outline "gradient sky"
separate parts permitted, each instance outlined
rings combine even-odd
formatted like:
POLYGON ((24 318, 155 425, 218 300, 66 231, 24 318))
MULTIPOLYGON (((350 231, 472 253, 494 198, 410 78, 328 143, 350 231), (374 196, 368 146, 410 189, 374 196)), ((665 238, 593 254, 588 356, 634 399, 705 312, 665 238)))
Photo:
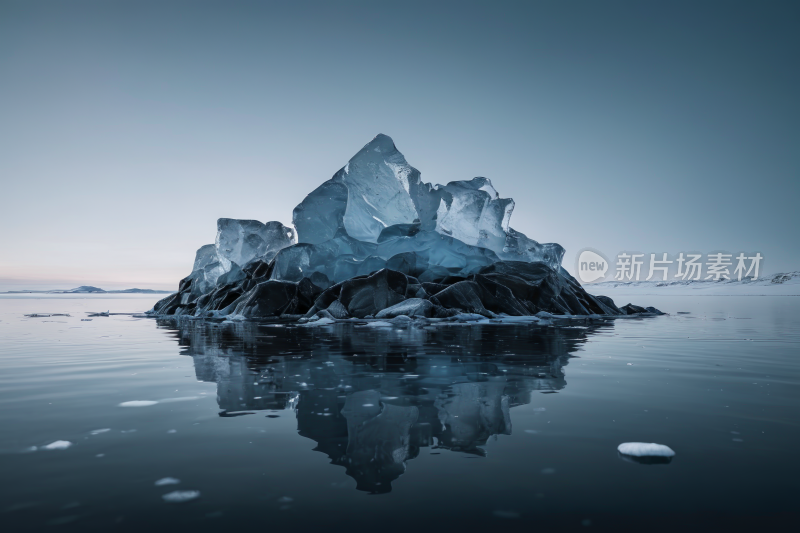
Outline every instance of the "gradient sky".
POLYGON ((0 290, 93 284, 108 288, 134 286, 171 289, 190 271, 196 248, 214 241, 217 217, 291 221, 291 209, 378 133, 388 134, 426 181, 437 183, 488 176, 501 194, 517 201, 510 225, 542 242, 559 242, 568 250, 563 264, 571 269, 578 250, 589 246, 612 256, 622 250, 676 254, 682 251, 762 252, 764 272, 800 270, 797 230, 800 220, 800 2, 336 2, 0 1, 0 290))

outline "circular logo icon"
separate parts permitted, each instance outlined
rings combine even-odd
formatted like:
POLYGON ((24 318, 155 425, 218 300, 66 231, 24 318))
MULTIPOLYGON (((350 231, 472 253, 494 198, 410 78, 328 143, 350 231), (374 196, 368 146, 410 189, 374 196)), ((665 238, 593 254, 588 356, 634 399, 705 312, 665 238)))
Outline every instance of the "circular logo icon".
POLYGON ((609 268, 609 262, 600 252, 592 249, 584 249, 578 254, 577 258, 576 271, 580 280, 584 283, 591 283, 599 280, 603 280, 609 268))

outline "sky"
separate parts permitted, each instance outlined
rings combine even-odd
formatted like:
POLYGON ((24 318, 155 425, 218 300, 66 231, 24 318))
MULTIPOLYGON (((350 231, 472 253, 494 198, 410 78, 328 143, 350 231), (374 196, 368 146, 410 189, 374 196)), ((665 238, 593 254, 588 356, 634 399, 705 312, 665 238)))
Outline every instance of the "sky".
POLYGON ((502 195, 516 200, 511 226, 541 242, 558 242, 566 248, 564 266, 571 270, 577 253, 588 246, 603 253, 761 252, 763 273, 800 270, 798 241, 800 177, 800 2, 549 2, 387 2, 19 1, 0 1, 0 290, 86 285, 172 289, 191 271, 196 248, 214 241, 218 217, 291 222, 292 209, 378 133, 389 135, 426 182, 443 183, 485 175, 502 195))

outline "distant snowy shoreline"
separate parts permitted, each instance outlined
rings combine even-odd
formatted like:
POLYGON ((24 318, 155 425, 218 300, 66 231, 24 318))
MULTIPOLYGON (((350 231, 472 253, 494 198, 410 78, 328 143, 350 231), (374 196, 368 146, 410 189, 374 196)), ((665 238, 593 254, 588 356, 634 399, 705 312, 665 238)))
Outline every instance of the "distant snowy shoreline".
POLYGON ((100 288, 91 286, 83 286, 72 289, 62 290, 17 290, 0 292, 0 294, 170 294, 171 291, 135 288, 120 290, 104 290, 100 288))
POLYGON ((781 295, 786 296, 800 296, 800 271, 776 274, 755 280, 748 278, 741 281, 723 279, 718 281, 704 280, 643 281, 624 282, 620 281, 608 281, 583 285, 587 292, 597 295, 629 293, 636 294, 671 295, 753 296, 781 295))

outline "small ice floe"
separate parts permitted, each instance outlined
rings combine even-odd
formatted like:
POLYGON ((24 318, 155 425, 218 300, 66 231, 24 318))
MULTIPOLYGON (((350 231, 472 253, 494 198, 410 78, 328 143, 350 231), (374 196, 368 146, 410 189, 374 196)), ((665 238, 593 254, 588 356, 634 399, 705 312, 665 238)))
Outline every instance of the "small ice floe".
POLYGON ((155 481, 154 485, 157 486, 161 486, 179 484, 180 480, 176 478, 169 477, 165 477, 155 481))
POLYGON ((157 401, 141 400, 137 400, 135 401, 131 401, 123 402, 118 405, 121 407, 143 407, 155 405, 159 402, 157 401))
POLYGON ((336 322, 335 320, 327 317, 322 317, 317 320, 308 322, 303 324, 298 324, 302 327, 323 326, 333 324, 336 322))
POLYGON ((279 504, 279 509, 282 510, 287 510, 291 509, 291 505, 294 501, 293 498, 287 496, 283 496, 277 500, 280 505, 279 504))
POLYGON ((63 450, 67 449, 74 444, 69 441, 62 440, 58 440, 51 443, 41 447, 41 449, 48 450, 63 450))
POLYGON ((92 435, 96 435, 104 433, 111 431, 111 429, 109 428, 106 428, 102 429, 93 430, 89 433, 92 435))
POLYGON ((377 328, 382 327, 393 327, 393 325, 395 325, 388 321, 378 320, 376 321, 372 321, 365 324, 365 327, 373 327, 377 328))
POLYGON ((452 317, 452 321, 463 322, 467 322, 488 321, 486 317, 482 315, 478 314, 470 313, 461 313, 452 317))
POLYGON ((166 432, 169 434, 173 434, 177 433, 177 430, 173 429, 171 429, 166 432))
POLYGON ((189 501, 196 499, 200 496, 200 491, 196 490, 189 490, 185 491, 175 491, 162 495, 162 499, 166 502, 171 503, 181 503, 189 501))
POLYGON ((665 445, 655 443, 627 442, 619 445, 618 450, 620 457, 626 460, 642 464, 669 464, 676 453, 672 449, 665 445))

